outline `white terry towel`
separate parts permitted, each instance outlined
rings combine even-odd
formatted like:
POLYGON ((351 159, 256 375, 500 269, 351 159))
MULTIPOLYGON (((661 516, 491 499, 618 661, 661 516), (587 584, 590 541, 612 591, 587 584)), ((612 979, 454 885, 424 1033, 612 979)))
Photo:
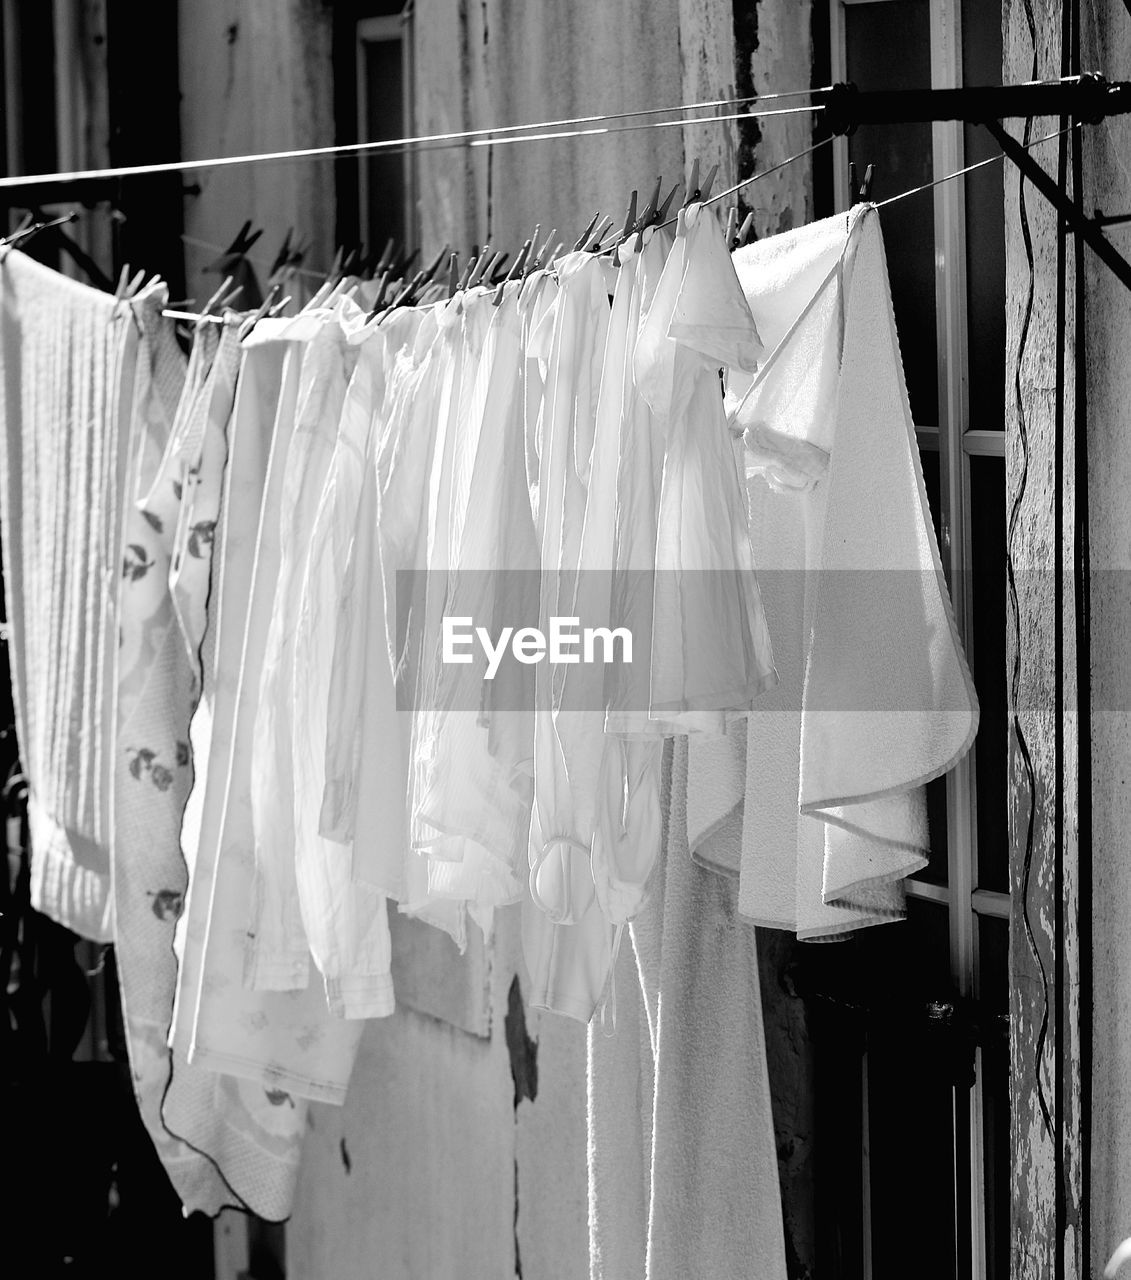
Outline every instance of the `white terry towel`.
POLYGON ((783 1280, 787 1275, 783 1224, 758 975, 755 927, 738 915, 734 881, 698 866, 689 858, 687 836, 687 739, 677 737, 665 750, 669 802, 663 856, 649 900, 630 926, 637 973, 621 949, 616 969, 617 1023, 614 1037, 606 1036, 597 1019, 589 1027, 589 1085, 590 1270, 593 1280, 682 1280, 686 1277, 758 1275, 759 1280, 783 1280))
POLYGON ((869 206, 737 252, 734 263, 770 355, 730 412, 747 445, 751 529, 783 684, 751 716, 740 907, 763 924, 795 929, 801 937, 821 937, 903 915, 902 880, 928 860, 924 784, 949 770, 969 749, 977 729, 978 704, 956 630, 932 527, 899 353, 878 216, 869 206))
POLYGON ((735 720, 728 725, 725 734, 720 736, 698 735, 688 740, 687 830, 690 853, 696 862, 717 872, 735 877, 739 876, 744 812, 744 798, 747 772, 746 757, 748 727, 745 720, 735 720))
POLYGON ((14 705, 20 756, 30 784, 29 811, 32 850, 31 897, 33 907, 81 935, 101 942, 113 939, 113 916, 109 886, 109 802, 112 759, 112 667, 116 644, 115 604, 122 574, 117 561, 128 408, 138 338, 126 314, 110 296, 70 280, 14 250, 0 252, 0 520, 14 705))

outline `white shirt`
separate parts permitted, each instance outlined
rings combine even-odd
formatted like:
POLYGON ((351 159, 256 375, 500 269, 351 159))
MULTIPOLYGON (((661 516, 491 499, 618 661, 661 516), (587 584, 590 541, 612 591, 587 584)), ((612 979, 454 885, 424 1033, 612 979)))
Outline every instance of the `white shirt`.
POLYGON ((348 1017, 385 1017, 395 1008, 390 971, 391 950, 385 896, 371 886, 351 881, 352 859, 350 845, 322 837, 317 827, 324 792, 329 691, 341 584, 359 505, 367 440, 384 392, 386 339, 376 326, 363 326, 364 313, 347 299, 341 320, 357 359, 344 396, 333 450, 309 538, 309 549, 299 591, 290 690, 293 711, 291 740, 294 786, 295 875, 301 912, 313 959, 325 981, 328 1006, 333 1013, 348 1017))
MULTIPOLYGON (((473 918, 488 932, 494 907, 520 899, 525 879, 518 873, 529 825, 532 706, 522 700, 523 682, 507 690, 486 680, 483 650, 474 648, 470 664, 437 664, 426 710, 431 713, 428 736, 418 743, 418 785, 415 795, 415 844, 429 856, 429 892, 466 902, 473 918)), ((516 284, 511 283, 498 309, 491 306, 466 417, 459 427, 465 447, 457 488, 467 493, 455 506, 459 535, 453 538, 453 565, 444 613, 493 629, 511 576, 528 572, 537 564, 524 458, 523 345, 516 284)), ((494 677, 506 682, 508 671, 494 677)))
POLYGON ((348 376, 347 353, 351 364, 356 350, 347 347, 335 311, 304 318, 313 330, 303 355, 294 422, 278 510, 280 559, 261 678, 252 757, 252 798, 257 876, 249 952, 254 984, 269 989, 303 989, 307 984, 309 947, 295 873, 293 745, 291 688, 297 615, 313 525, 333 449, 348 376))
POLYGON ((718 369, 725 364, 752 370, 762 346, 714 217, 694 204, 680 213, 677 233, 634 355, 637 384, 661 423, 664 439, 663 474, 657 519, 655 606, 652 635, 651 714, 686 728, 723 732, 728 712, 744 714, 757 696, 776 685, 771 643, 762 608, 735 458, 723 408, 718 369))

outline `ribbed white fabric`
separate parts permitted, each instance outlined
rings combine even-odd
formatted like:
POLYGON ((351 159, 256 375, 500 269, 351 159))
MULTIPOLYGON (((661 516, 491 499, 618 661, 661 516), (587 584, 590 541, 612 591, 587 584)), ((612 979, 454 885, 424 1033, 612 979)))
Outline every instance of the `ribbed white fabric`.
POLYGON ((14 706, 21 760, 30 784, 31 904, 38 910, 85 937, 108 942, 113 936, 109 857, 109 804, 113 736, 112 697, 117 597, 122 578, 117 561, 128 415, 137 337, 127 313, 110 296, 70 280, 14 250, 3 252, 0 282, 0 518, 14 706))

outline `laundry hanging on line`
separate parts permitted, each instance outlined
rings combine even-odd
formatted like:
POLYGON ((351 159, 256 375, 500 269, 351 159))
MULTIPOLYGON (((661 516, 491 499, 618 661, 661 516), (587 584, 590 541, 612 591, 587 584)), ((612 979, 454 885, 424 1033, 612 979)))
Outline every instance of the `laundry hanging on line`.
MULTIPOLYGON (((159 285, 121 303, 68 283, 40 338, 10 323, 2 351, 25 399, 4 409, 4 494, 24 493, 21 527, 47 530, 35 588, 47 614, 31 610, 19 529, 3 529, 20 741, 68 741, 75 717, 24 664, 34 619, 108 618, 124 629, 112 679, 118 714, 86 730, 82 743, 115 765, 102 779, 116 917, 139 923, 122 986, 142 1113, 188 1208, 244 1204, 271 1218, 287 1214, 307 1100, 342 1102, 364 1019, 393 1011, 387 910, 408 912, 466 943, 469 919, 489 936, 496 912, 520 905, 531 1002, 581 1020, 615 1024, 617 963, 666 857, 690 857, 739 879, 737 908, 759 921, 817 937, 903 915, 900 884, 926 857, 921 786, 969 748, 977 707, 949 612, 907 411, 876 215, 866 208, 730 255, 710 207, 690 204, 669 228, 649 228, 608 256, 578 250, 496 287, 475 286, 371 316, 376 284, 352 281, 295 317, 263 318, 241 338, 242 317, 196 328, 187 365, 179 356, 159 285), (49 485, 27 483, 44 421, 34 413, 45 373, 37 345, 71 329, 74 309, 94 308, 141 339, 128 367, 99 356, 106 389, 85 421, 89 440, 124 429, 101 405, 130 407, 122 482, 86 522, 105 562, 97 602, 80 600, 51 540, 61 518, 49 485), (489 631, 572 616, 641 637, 641 661, 617 665, 532 665, 505 655, 489 680, 484 650, 457 666, 442 659, 444 616, 483 618, 489 631), (673 854, 663 744, 676 737, 686 758, 680 853, 673 854), (874 708, 877 637, 887 674, 907 675, 897 703, 874 708), (880 539, 872 518, 876 485, 903 524, 880 539), (918 607, 893 619, 890 583, 911 584, 918 607), (144 687, 153 715, 139 738, 132 691, 144 687), (143 973, 146 947, 165 965, 143 973)), ((13 251, 0 268, 4 315, 14 321, 48 273, 13 251)), ((66 817, 49 766, 28 758, 32 792, 56 822, 66 817)), ((43 877, 36 906, 82 925, 43 877)), ((78 452, 55 460, 65 482, 78 485, 78 452)))

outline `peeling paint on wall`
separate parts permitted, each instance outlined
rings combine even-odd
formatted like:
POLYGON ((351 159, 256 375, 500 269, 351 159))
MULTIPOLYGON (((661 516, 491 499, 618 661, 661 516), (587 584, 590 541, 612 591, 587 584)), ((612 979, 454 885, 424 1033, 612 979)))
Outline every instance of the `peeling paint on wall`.
POLYGON ((536 1100, 538 1087, 537 1043, 527 1035, 525 1013, 519 979, 517 973, 510 984, 505 1022, 505 1036, 510 1062, 512 1079, 514 1083, 514 1105, 516 1110, 523 1099, 536 1100))

